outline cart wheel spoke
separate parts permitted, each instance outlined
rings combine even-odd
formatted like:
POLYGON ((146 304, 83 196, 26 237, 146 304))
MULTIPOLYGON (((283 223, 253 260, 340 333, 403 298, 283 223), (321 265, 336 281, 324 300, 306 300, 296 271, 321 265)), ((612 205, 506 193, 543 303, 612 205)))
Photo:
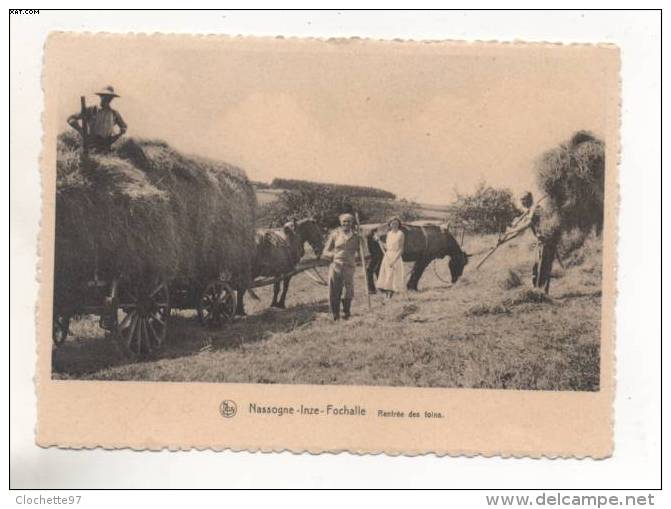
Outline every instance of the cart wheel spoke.
POLYGON ((148 324, 149 320, 148 317, 144 319, 143 324, 143 331, 144 339, 146 347, 146 352, 149 353, 153 350, 152 340, 148 324))
POLYGON ((150 339, 150 343, 152 348, 157 348, 160 346, 161 342, 159 335, 155 329, 154 326, 153 321, 148 321, 148 330, 150 339))
POLYGON ((232 293, 227 293, 224 298, 222 309, 225 315, 227 320, 229 320, 233 317, 235 312, 236 302, 232 293))
POLYGON ((137 355, 141 355, 146 352, 145 344, 147 341, 147 336, 144 329, 145 322, 145 318, 142 317, 138 326, 137 333, 137 355))
POLYGON ((219 281, 212 281, 207 286, 202 293, 197 306, 198 318, 202 325, 210 327, 218 326, 230 320, 234 314, 235 310, 235 303, 234 292, 227 283, 219 281))
POLYGON ((133 340, 130 346, 131 353, 135 355, 135 356, 139 356, 142 346, 142 318, 138 316, 137 324, 133 340))
POLYGON ((165 286, 163 282, 159 282, 154 289, 150 292, 149 296, 150 298, 155 296, 158 292, 162 290, 164 287, 165 286))
POLYGON ((135 338, 138 325, 139 319, 136 312, 132 312, 133 317, 131 323, 128 333, 126 341, 127 348, 132 351, 132 343, 135 338))
POLYGON ((138 326, 136 332, 136 339, 134 343, 135 348, 133 353, 138 356, 142 354, 143 348, 144 336, 143 325, 144 321, 142 317, 138 317, 138 326))
POLYGON ((146 348, 146 352, 148 353, 152 351, 152 342, 148 325, 149 318, 145 317, 143 320, 143 333, 144 341, 146 348))

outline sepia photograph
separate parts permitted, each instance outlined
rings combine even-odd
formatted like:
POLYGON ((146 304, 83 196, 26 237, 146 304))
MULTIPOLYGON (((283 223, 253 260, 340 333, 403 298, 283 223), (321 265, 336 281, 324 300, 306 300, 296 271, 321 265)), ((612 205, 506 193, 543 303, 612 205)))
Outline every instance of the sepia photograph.
POLYGON ((575 455, 608 456, 613 451, 612 422, 620 51, 616 45, 252 37, 51 32, 44 47, 43 188, 37 366, 37 443, 44 446, 222 449, 462 454, 575 455))
POLYGON ((144 381, 428 387, 555 391, 600 391, 601 359, 606 148, 619 142, 607 136, 618 112, 609 109, 617 89, 616 47, 379 42, 346 39, 315 41, 223 38, 216 45, 197 38, 56 34, 48 41, 47 58, 60 63, 48 82, 54 102, 55 137, 45 139, 55 157, 55 204, 51 373, 54 380, 144 381))
MULTIPOLYGON (((10 261, 8 278, 9 483, 16 505, 146 505, 221 504, 220 490, 271 490, 263 505, 282 505, 276 490, 376 489, 374 505, 390 505, 376 493, 391 488, 391 506, 453 505, 457 507, 581 505, 659 505, 662 430, 661 111, 661 9, 409 9, 393 3, 383 9, 128 9, 10 9, 9 191, 10 261), (440 500, 430 495, 395 493, 404 489, 440 490, 440 500)), ((250 504, 243 493, 226 497, 226 504, 250 504)), ((340 506, 352 501, 328 496, 318 504, 340 506)), ((302 501, 290 492, 286 501, 299 507, 302 501)))

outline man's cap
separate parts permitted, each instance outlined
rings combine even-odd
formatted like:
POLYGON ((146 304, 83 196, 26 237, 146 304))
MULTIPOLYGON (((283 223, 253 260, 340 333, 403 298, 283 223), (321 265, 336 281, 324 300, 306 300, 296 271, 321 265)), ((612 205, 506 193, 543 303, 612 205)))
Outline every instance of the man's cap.
POLYGON ((96 95, 102 96, 121 97, 117 94, 116 94, 114 89, 112 86, 108 86, 97 92, 96 91, 96 95))
POLYGON ((353 221, 354 220, 354 216, 352 214, 348 213, 344 213, 339 216, 339 221, 341 222, 345 219, 349 219, 353 221))

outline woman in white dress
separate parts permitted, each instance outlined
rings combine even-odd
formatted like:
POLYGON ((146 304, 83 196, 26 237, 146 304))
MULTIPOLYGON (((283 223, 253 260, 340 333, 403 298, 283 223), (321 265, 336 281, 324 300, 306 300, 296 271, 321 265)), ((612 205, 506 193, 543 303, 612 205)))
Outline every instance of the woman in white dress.
POLYGON ((402 256, 404 248, 405 236, 401 228, 401 222, 398 217, 394 217, 389 220, 388 224, 389 228, 384 245, 384 255, 381 266, 376 285, 379 290, 385 293, 388 298, 391 298, 395 292, 401 292, 405 290, 405 277, 402 256))

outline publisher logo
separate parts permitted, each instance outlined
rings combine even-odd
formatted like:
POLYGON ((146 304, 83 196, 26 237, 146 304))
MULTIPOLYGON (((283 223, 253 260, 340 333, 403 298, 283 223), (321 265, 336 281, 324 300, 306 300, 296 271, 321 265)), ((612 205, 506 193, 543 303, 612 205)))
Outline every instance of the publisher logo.
POLYGON ((219 408, 221 415, 226 418, 230 418, 234 417, 237 413, 237 404, 232 400, 227 400, 222 401, 219 408))

